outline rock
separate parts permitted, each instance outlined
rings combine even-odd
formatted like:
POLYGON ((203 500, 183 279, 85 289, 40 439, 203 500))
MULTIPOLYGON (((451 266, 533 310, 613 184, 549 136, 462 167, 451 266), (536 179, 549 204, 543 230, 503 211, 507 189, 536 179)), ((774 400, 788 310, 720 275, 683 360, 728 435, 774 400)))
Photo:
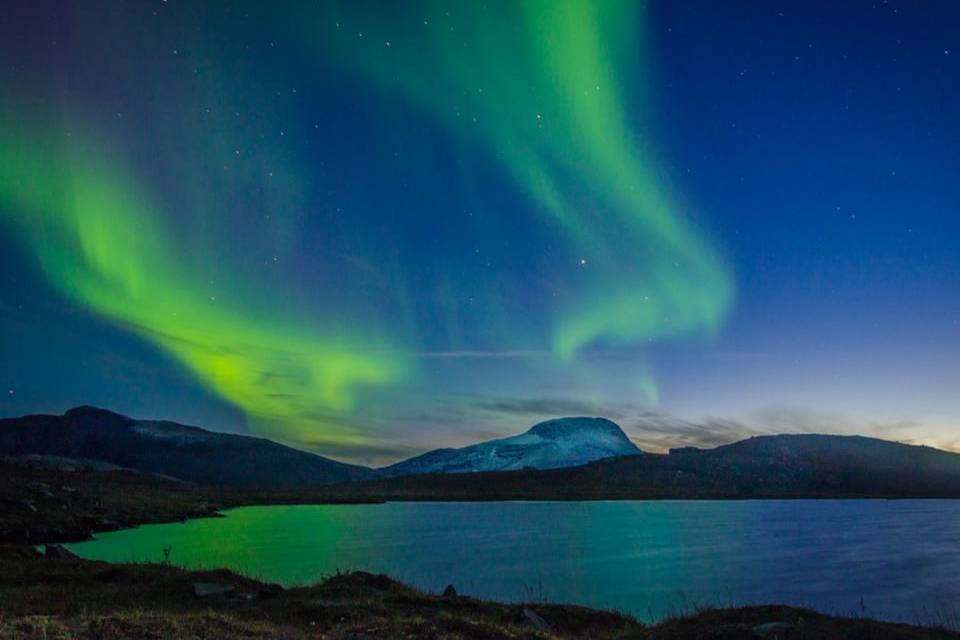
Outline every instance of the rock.
POLYGON ((798 630, 795 624, 783 622, 770 622, 753 627, 753 633, 755 637, 771 640, 786 640, 798 637, 798 630))
POLYGON ((455 598, 459 595, 455 588, 452 584, 448 584, 443 591, 442 596, 446 598, 455 598))
POLYGON ((200 598, 228 594, 234 591, 234 587, 233 586, 216 583, 198 582, 193 584, 194 595, 200 598))
POLYGON ((548 630, 550 627, 546 620, 530 607, 523 607, 523 613, 525 617, 533 626, 539 630, 548 630))
POLYGON ((44 553, 45 557, 61 560, 78 560, 81 558, 61 544, 46 544, 44 553))

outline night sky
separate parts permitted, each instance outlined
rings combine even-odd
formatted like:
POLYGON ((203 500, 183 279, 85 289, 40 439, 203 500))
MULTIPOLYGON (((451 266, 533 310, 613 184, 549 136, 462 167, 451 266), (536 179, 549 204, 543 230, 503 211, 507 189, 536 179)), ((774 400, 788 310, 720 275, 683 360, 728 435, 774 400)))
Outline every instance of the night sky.
POLYGON ((669 3, 493 2, 337 3, 169 2, 13 2, 0 21, 0 414, 58 412, 79 404, 273 438, 343 460, 381 464, 428 449, 515 433, 546 417, 589 414, 614 418, 643 449, 719 444, 757 433, 812 431, 863 434, 960 450, 960 123, 960 6, 952 2, 669 3))

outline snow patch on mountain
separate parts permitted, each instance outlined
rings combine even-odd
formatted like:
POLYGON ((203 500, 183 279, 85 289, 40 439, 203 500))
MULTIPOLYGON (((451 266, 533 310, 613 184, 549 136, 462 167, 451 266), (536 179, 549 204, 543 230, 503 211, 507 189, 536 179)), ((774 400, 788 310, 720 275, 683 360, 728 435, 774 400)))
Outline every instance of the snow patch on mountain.
POLYGON ((641 450, 630 441, 618 425, 604 418, 572 417, 551 420, 537 424, 526 432, 515 436, 484 442, 458 449, 438 449, 381 469, 382 474, 392 476, 426 473, 448 473, 517 470, 526 468, 547 469, 577 466, 605 458, 641 454, 641 450))
POLYGON ((174 422, 138 420, 131 423, 131 429, 140 435, 150 438, 183 445, 196 443, 207 442, 211 441, 211 433, 198 428, 178 424, 174 422))

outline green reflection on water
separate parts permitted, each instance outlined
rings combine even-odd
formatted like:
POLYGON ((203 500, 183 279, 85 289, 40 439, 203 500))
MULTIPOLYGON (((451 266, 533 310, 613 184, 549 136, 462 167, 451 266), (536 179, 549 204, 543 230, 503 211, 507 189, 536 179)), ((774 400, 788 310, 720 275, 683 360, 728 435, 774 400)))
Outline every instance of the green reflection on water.
POLYGON ((103 534, 91 541, 70 545, 71 549, 84 557, 113 562, 163 562, 165 546, 170 548, 169 560, 172 564, 196 569, 226 567, 245 574, 290 585, 311 583, 339 569, 336 563, 339 545, 351 515, 351 508, 335 507, 270 506, 241 508, 227 511, 224 518, 204 518, 181 523, 150 525, 103 534), (296 537, 298 547, 305 536, 309 538, 310 553, 290 557, 289 542, 296 537))
POLYGON ((807 606, 834 613, 854 611, 862 597, 874 616, 894 620, 915 620, 920 607, 953 612, 960 595, 956 579, 960 564, 955 553, 960 504, 956 501, 787 500, 755 501, 392 503, 376 505, 341 505, 248 507, 228 511, 224 517, 105 533, 96 540, 69 546, 81 556, 115 562, 162 561, 164 546, 172 548, 170 562, 192 568, 224 567, 284 585, 311 584, 340 569, 379 572, 435 593, 453 583, 459 592, 489 599, 520 601, 540 598, 625 611, 649 621, 697 606, 774 602, 807 606))

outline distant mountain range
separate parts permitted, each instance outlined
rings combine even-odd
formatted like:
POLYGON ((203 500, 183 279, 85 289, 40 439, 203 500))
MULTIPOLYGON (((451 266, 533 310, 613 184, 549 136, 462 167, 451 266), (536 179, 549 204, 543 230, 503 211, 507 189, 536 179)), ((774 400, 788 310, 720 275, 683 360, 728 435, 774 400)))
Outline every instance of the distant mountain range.
POLYGON ((457 449, 437 449, 384 468, 379 470, 382 475, 394 476, 430 473, 453 473, 534 469, 547 469, 577 466, 605 458, 633 455, 643 453, 616 424, 604 418, 574 417, 555 419, 537 424, 524 433, 514 436, 480 443, 457 449))
POLYGON ((209 431, 168 421, 138 420, 95 407, 77 407, 60 416, 38 415, 0 419, 0 456, 55 456, 60 458, 101 460, 111 464, 161 474, 196 483, 235 486, 310 486, 415 473, 433 473, 553 468, 573 466, 608 457, 641 453, 614 422, 600 418, 563 418, 542 423, 517 436, 477 444, 461 449, 440 449, 381 469, 345 464, 264 439, 209 431))
POLYGON ((285 446, 265 439, 214 432, 166 421, 137 420, 108 411, 90 407, 77 407, 61 415, 35 415, 0 420, 0 455, 17 456, 36 454, 69 458, 98 459, 116 465, 169 476, 196 483, 232 486, 310 486, 375 477, 374 472, 364 467, 346 464, 285 446))
POLYGON ((381 469, 345 464, 259 438, 212 432, 171 422, 137 420, 100 409, 79 406, 61 416, 39 415, 0 419, 0 456, 18 456, 36 464, 46 459, 89 459, 202 484, 242 487, 331 487, 323 490, 338 499, 453 500, 544 499, 886 497, 960 497, 960 454, 859 436, 801 435, 760 436, 712 449, 680 448, 661 455, 641 452, 615 423, 601 418, 563 418, 540 423, 523 434, 455 449, 439 449, 381 469))
POLYGON ((760 436, 712 449, 683 448, 671 450, 669 454, 651 454, 607 459, 564 469, 509 471, 490 473, 429 474, 365 481, 338 486, 340 499, 417 500, 557 500, 695 498, 912 498, 960 498, 960 454, 866 437, 804 434, 760 436))

